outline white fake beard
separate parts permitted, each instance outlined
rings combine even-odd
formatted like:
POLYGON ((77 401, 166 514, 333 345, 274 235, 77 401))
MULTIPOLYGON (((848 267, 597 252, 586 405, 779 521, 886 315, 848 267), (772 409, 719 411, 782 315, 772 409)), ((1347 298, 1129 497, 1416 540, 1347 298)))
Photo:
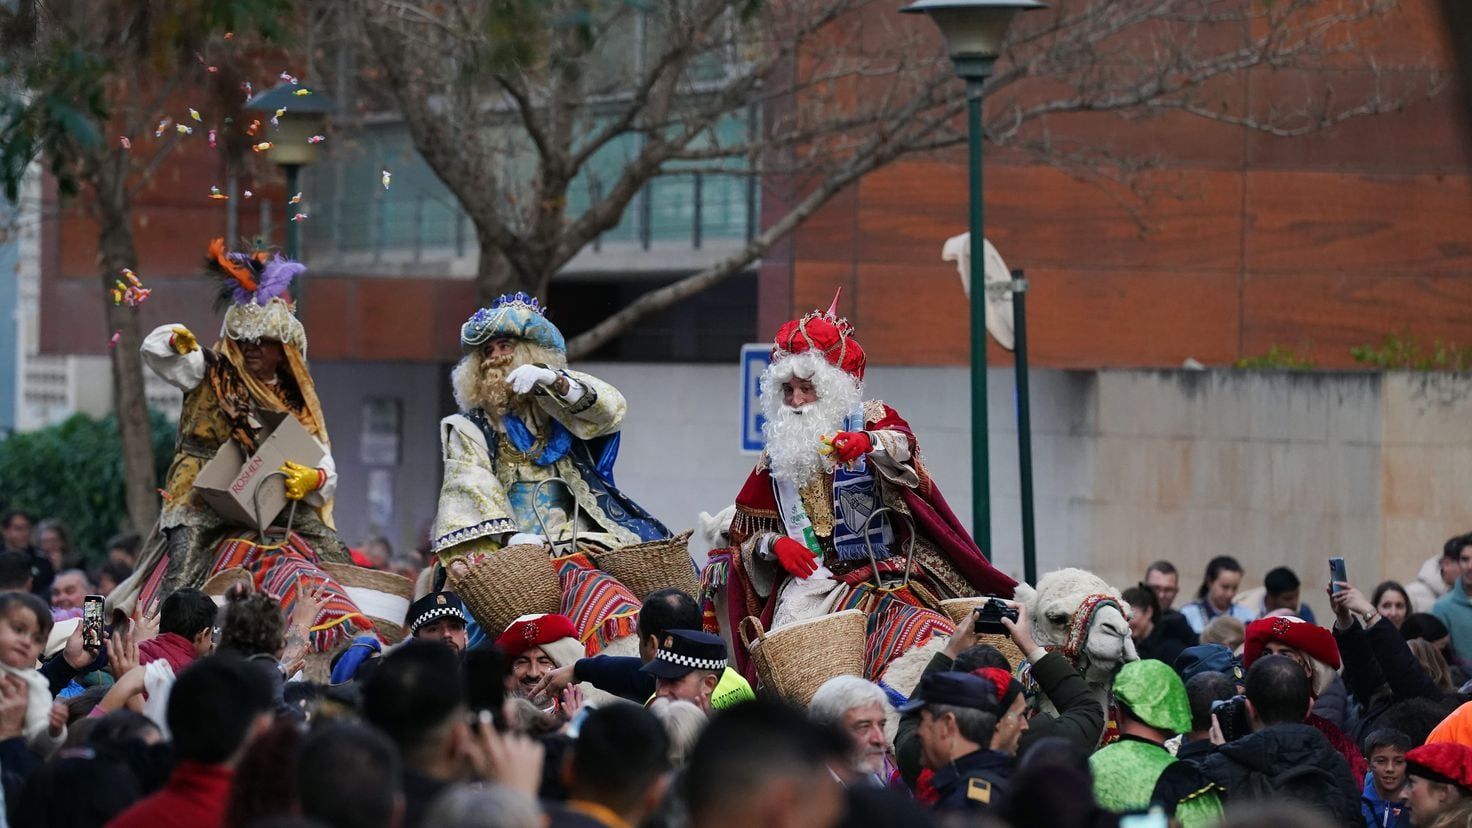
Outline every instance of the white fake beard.
POLYGON ((765 421, 763 430, 769 464, 774 478, 800 486, 832 468, 832 461, 819 453, 822 438, 841 430, 844 418, 856 409, 861 400, 861 387, 845 373, 828 363, 818 354, 809 352, 784 358, 770 365, 761 378, 761 398, 765 421), (784 403, 781 384, 794 375, 811 379, 819 398, 795 410, 784 403))

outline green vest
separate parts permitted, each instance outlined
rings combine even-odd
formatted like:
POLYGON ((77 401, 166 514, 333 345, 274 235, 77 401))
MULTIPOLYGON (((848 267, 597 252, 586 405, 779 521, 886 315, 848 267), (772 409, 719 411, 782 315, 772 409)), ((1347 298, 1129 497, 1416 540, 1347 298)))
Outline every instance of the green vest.
MULTIPOLYGON (((1096 751, 1088 762, 1094 779, 1094 796, 1101 806, 1115 813, 1146 810, 1150 806, 1156 785, 1163 771, 1178 760, 1161 746, 1126 738, 1096 751)), ((1222 809, 1215 789, 1209 787, 1201 791, 1195 792, 1176 803, 1174 819, 1185 828, 1212 826, 1221 821, 1222 809)))

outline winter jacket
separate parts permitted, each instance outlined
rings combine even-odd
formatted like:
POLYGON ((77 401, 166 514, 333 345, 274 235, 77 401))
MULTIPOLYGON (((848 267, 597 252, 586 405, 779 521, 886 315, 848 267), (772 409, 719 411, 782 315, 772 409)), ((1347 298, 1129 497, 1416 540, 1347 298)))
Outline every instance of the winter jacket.
POLYGON ((1361 798, 1362 817, 1367 828, 1407 828, 1411 825, 1409 807, 1404 801, 1389 801, 1382 798, 1374 783, 1373 773, 1366 773, 1361 798))
POLYGON ((1341 677, 1336 675, 1322 693, 1315 698, 1313 713, 1332 723, 1344 733, 1351 733, 1356 722, 1354 712, 1349 702, 1349 696, 1347 688, 1341 677))
POLYGON ((1333 824, 1349 826, 1361 823, 1360 787, 1344 759, 1314 727, 1303 724, 1272 725, 1222 746, 1200 763, 1202 774, 1225 790, 1228 803, 1278 797, 1291 799, 1320 811, 1333 820, 1333 824))
POLYGON ((1406 592, 1411 604, 1410 613, 1429 613, 1438 599, 1447 592, 1449 586, 1442 580, 1440 564, 1443 555, 1436 554, 1423 563, 1415 580, 1406 584, 1406 592))
POLYGON ((1445 694, 1427 675, 1403 638, 1390 621, 1382 617, 1367 630, 1357 620, 1344 630, 1335 625, 1333 632, 1343 663, 1342 677, 1347 688, 1363 712, 1357 728, 1352 733, 1355 743, 1360 743, 1383 714, 1395 703, 1415 698, 1439 698, 1445 694))
POLYGON ((1472 662, 1468 662, 1468 656, 1472 654, 1472 600, 1463 589, 1463 579, 1459 577, 1455 584, 1437 600, 1432 609, 1432 613, 1448 628, 1451 640, 1451 647, 1455 651, 1458 664, 1465 668, 1472 667, 1472 662))
MULTIPOLYGON (((1019 756, 1036 740, 1050 736, 1065 738, 1086 752, 1092 752, 1097 746, 1104 727, 1104 711, 1092 695, 1086 681, 1060 653, 1049 653, 1032 665, 1032 676, 1041 691, 1059 712, 1057 717, 1041 712, 1029 719, 1029 729, 1020 736, 1018 751, 1019 756)), ((904 715, 900 720, 894 742, 896 761, 905 782, 913 788, 921 770, 918 730, 921 716, 918 711, 904 715)), ((951 671, 954 661, 943 653, 936 653, 922 674, 951 671)))
POLYGON ((1006 793, 1007 785, 1015 766, 1015 757, 1001 751, 979 750, 954 760, 947 766, 936 771, 932 779, 937 796, 935 808, 947 811, 968 811, 985 810, 999 803, 1006 793))

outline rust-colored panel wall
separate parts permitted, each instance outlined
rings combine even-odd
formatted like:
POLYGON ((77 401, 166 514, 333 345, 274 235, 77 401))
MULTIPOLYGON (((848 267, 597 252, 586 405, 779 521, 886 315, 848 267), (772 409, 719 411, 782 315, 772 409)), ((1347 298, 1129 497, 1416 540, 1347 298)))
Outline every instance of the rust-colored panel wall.
MULTIPOLYGON (((1302 137, 1281 137, 1180 114, 1133 121, 1099 113, 1053 118, 1046 126, 1060 140, 1154 161, 1128 188, 1078 169, 1060 169, 1005 147, 987 146, 986 232, 1011 267, 1028 271, 1031 357, 1039 365, 1057 367, 1173 366, 1190 357, 1214 365, 1265 353, 1275 344, 1308 353, 1322 368, 1353 367, 1350 349, 1396 332, 1472 345, 1472 316, 1462 312, 1472 298, 1472 140, 1466 91, 1449 80, 1453 59, 1434 0, 1402 0, 1395 26, 1366 29, 1359 43, 1389 66, 1413 67, 1373 77, 1363 72, 1254 71, 1216 90, 1225 108, 1259 115, 1291 101, 1321 101, 1332 92, 1347 100, 1378 82, 1390 96, 1440 80, 1433 94, 1408 97, 1398 111, 1362 117, 1302 137)), ((967 362, 969 314, 953 265, 939 260, 944 239, 967 230, 965 158, 955 151, 907 159, 868 176, 798 230, 790 263, 769 261, 761 289, 791 297, 790 315, 825 306, 838 284, 846 291, 842 305, 875 364, 959 364, 967 362)), ((1008 359, 993 346, 991 361, 1008 359)))

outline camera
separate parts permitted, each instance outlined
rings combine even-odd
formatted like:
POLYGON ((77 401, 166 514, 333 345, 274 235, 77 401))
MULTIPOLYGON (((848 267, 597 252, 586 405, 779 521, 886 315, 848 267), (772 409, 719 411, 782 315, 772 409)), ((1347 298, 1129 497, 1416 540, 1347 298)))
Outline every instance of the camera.
POLYGON ((1230 699, 1214 701, 1210 710, 1216 719, 1225 742, 1231 742, 1251 732, 1251 727, 1245 703, 1245 696, 1237 695, 1230 699))
POLYGON ((1004 618, 1010 619, 1015 623, 1019 618, 1018 610, 997 597, 990 597, 980 607, 974 629, 977 634, 985 633, 1007 635, 1009 630, 1001 623, 1004 618))

